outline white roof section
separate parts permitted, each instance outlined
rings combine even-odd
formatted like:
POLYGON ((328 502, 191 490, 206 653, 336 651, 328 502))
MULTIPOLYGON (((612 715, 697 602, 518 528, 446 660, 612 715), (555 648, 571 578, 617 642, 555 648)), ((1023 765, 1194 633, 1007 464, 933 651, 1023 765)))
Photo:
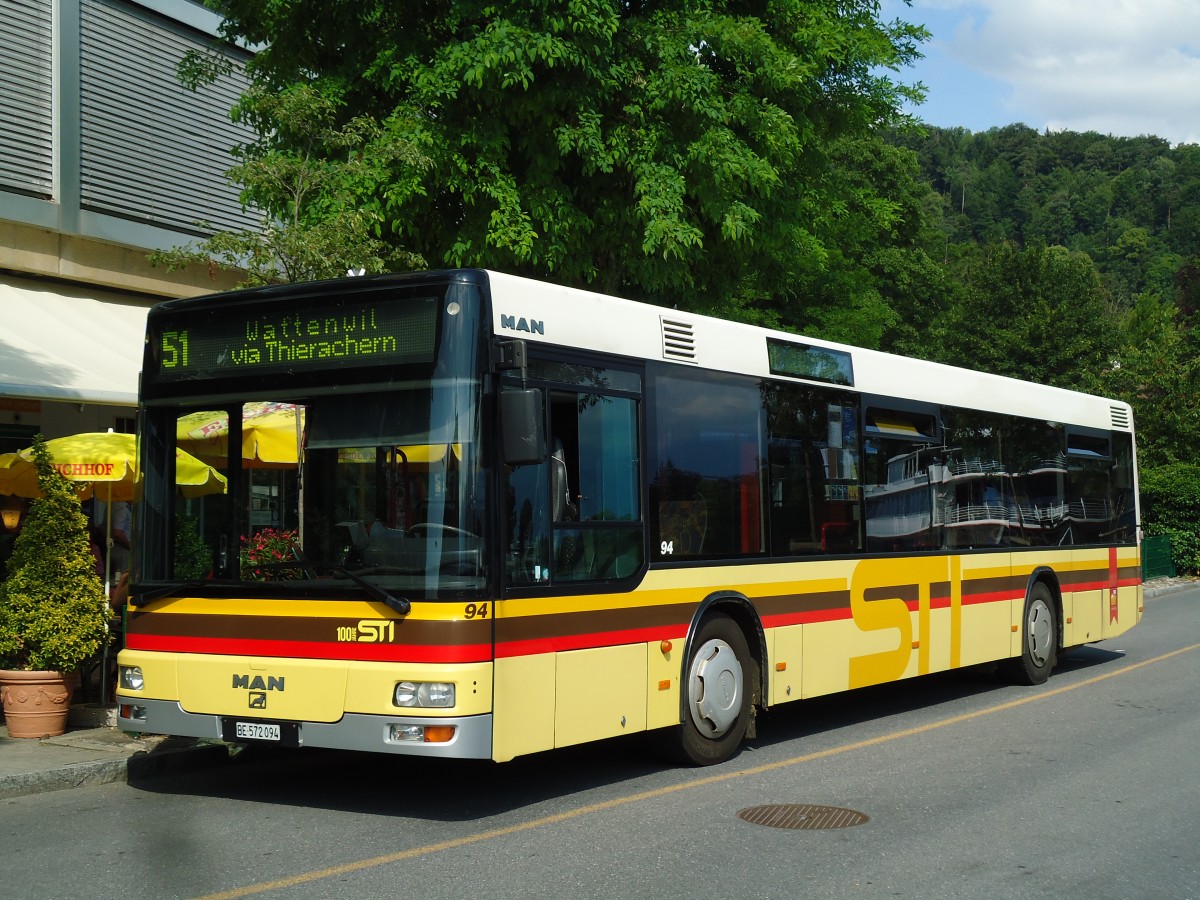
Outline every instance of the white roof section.
POLYGON ((14 279, 0 280, 0 396, 72 401, 111 405, 136 406, 149 304, 137 305, 115 295, 102 297, 102 292, 14 279))
POLYGON ((847 352, 853 357, 854 391, 963 408, 1021 416, 1105 430, 1132 431, 1132 409, 1123 402, 985 373, 833 343, 607 296, 489 271, 493 302, 494 331, 498 335, 601 352, 798 382, 806 381, 770 373, 766 338, 847 352))

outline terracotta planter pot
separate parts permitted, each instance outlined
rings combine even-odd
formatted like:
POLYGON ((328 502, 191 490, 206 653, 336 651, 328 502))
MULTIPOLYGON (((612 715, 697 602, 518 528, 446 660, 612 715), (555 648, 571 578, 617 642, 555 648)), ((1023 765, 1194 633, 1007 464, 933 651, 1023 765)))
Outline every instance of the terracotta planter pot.
POLYGON ((40 738, 60 735, 65 732, 74 687, 77 680, 73 674, 65 677, 62 673, 46 671, 20 671, 2 670, 0 674, 0 697, 10 738, 40 738))

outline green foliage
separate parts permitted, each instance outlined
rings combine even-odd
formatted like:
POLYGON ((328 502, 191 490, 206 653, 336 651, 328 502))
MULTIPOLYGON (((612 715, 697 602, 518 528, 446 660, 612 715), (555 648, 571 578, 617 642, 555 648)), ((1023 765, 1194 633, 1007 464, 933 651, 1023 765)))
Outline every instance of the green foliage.
POLYGON ((100 580, 95 573, 85 518, 74 493, 65 479, 53 469, 50 454, 39 434, 33 450, 42 497, 33 502, 9 562, 9 577, 0 586, 0 659, 4 668, 71 672, 99 651, 107 637, 108 604, 100 580))
POLYGON ((393 118, 380 123, 366 116, 345 117, 338 94, 301 82, 275 92, 257 85, 241 100, 234 117, 266 130, 257 142, 238 148, 239 163, 229 171, 230 179, 243 186, 243 203, 265 212, 260 228, 217 232, 199 243, 152 254, 151 261, 171 269, 212 260, 227 268, 246 271, 244 286, 344 276, 350 268, 372 273, 424 266, 424 258, 383 237, 385 221, 377 189, 385 184, 389 202, 400 202, 417 187, 416 179, 429 163, 414 144, 403 136, 404 126, 393 118))
POLYGON ((1200 465, 1175 463, 1161 466, 1143 468, 1140 481, 1143 506, 1143 517, 1147 534, 1167 535, 1171 537, 1172 558, 1178 572, 1193 574, 1200 572, 1200 465))
POLYGON ((1125 311, 1139 294, 1149 291, 1169 296, 1175 274, 1200 244, 1200 146, 1174 146, 1156 137, 1121 138, 1094 133, 1058 132, 1041 134, 1025 125, 1013 125, 974 134, 963 129, 930 128, 896 133, 892 140, 917 152, 923 177, 941 197, 948 246, 975 247, 1007 241, 1023 246, 1058 244, 1089 253, 1112 303, 1125 311))
POLYGON ((1165 466, 1175 463, 1200 464, 1196 436, 1200 431, 1200 348, 1194 330, 1180 330, 1162 307, 1147 301, 1136 309, 1128 332, 1131 336, 1120 352, 1119 365, 1105 374, 1101 386, 1105 392, 1125 399, 1133 405, 1138 431, 1139 457, 1143 468, 1165 466), (1148 333, 1155 318, 1162 324, 1156 334, 1148 333))
MULTIPOLYGON (((873 343, 893 319, 868 260, 841 247, 863 212, 863 243, 889 234, 899 216, 884 184, 844 175, 837 141, 870 137, 880 123, 900 123, 902 103, 921 94, 886 77, 912 60, 927 32, 904 22, 881 22, 876 0, 790 0, 748 8, 719 0, 649 4, 635 0, 524 0, 512 3, 395 4, 381 0, 213 0, 225 37, 264 46, 249 66, 255 84, 237 111, 262 133, 233 175, 280 229, 299 229, 313 238, 314 255, 336 259, 335 272, 350 266, 479 265, 692 309, 712 310, 754 321, 813 324, 873 343), (311 230, 354 210, 367 218, 332 231, 369 234, 373 242, 361 252, 337 252, 334 240, 323 244, 311 230), (329 189, 287 192, 269 181, 280 165, 298 160, 304 164, 283 179, 290 185, 314 182, 329 189), (822 289, 819 322, 807 287, 822 289), (295 122, 320 125, 316 139, 295 122), (409 257, 389 256, 381 247, 402 248, 409 257)), ((208 245, 208 250, 257 263, 253 245, 208 245)), ((255 268, 271 278, 316 270, 312 264, 255 268)))
POLYGON ((992 245, 971 272, 961 301, 944 316, 942 340, 934 350, 944 361, 1036 382, 1080 389, 1094 388, 1117 356, 1118 340, 1117 323, 1109 307, 1093 262, 1084 254, 1057 247, 1037 246, 1021 249, 1011 244, 992 245))
POLYGON ((193 581, 205 578, 212 571, 212 554, 210 549, 204 542, 198 530, 196 520, 177 510, 174 534, 174 578, 186 581, 193 581))

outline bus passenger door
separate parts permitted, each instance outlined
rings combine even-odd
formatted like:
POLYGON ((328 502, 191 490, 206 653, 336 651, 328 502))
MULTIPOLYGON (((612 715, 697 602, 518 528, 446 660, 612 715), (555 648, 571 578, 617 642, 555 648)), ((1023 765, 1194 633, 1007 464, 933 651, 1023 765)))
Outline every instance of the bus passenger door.
POLYGON ((505 466, 502 484, 502 531, 505 539, 504 596, 497 604, 496 633, 494 754, 497 759, 644 729, 646 720, 647 646, 644 642, 616 643, 607 635, 620 631, 618 619, 592 598, 614 590, 629 590, 645 567, 644 532, 641 509, 639 405, 642 376, 635 372, 531 360, 527 381, 543 394, 546 455, 541 461, 505 466))

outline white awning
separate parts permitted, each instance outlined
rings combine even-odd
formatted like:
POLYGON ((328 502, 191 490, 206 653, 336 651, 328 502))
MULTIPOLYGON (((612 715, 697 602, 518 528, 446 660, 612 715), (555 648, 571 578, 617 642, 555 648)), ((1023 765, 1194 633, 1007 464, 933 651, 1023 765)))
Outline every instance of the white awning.
POLYGON ((108 292, 4 278, 0 283, 0 396, 136 406, 143 351, 146 317, 150 302, 139 304, 108 292))

